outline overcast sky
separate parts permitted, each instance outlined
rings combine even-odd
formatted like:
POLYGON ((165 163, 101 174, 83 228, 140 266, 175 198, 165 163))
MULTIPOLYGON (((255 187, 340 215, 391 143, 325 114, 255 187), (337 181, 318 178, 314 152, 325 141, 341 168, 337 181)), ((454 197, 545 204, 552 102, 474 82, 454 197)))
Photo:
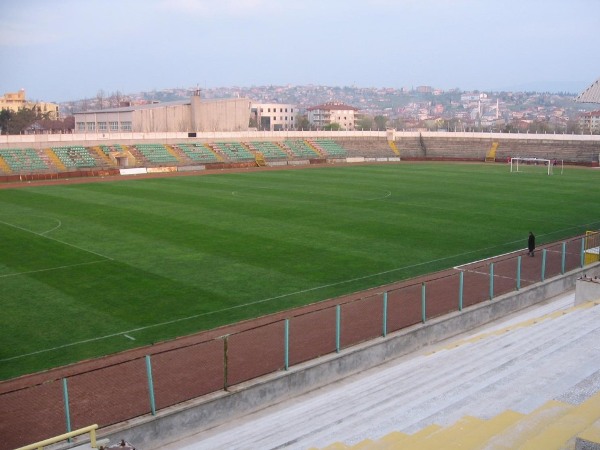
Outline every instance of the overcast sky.
POLYGON ((583 90, 600 76, 600 0, 53 0, 0 0, 0 94, 25 89, 30 100, 63 101, 97 96, 98 91, 130 93, 176 87, 212 87, 316 84, 320 85, 399 88, 426 85, 442 88, 493 90, 583 90))

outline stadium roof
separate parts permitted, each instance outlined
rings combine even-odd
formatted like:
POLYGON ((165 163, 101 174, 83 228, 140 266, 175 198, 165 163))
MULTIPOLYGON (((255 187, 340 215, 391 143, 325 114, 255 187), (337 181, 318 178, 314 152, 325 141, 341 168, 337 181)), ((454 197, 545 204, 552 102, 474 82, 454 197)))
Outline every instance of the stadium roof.
POLYGON ((587 103, 600 103, 600 77, 590 86, 585 90, 578 96, 576 98, 576 102, 587 103))

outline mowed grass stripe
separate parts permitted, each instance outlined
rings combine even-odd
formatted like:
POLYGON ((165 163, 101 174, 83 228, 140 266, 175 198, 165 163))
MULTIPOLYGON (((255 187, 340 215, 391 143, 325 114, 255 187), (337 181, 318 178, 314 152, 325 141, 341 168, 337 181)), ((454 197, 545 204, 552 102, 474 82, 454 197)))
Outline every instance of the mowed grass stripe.
MULTIPOLYGON (((598 207, 580 202, 581 197, 598 195, 598 172, 572 169, 562 175, 510 174, 505 166, 462 164, 412 164, 408 165, 329 167, 307 170, 253 172, 42 187, 0 191, 0 219, 9 212, 48 218, 42 230, 51 230, 50 223, 61 223, 46 236, 110 257, 110 263, 61 269, 61 275, 42 273, 28 275, 36 289, 33 302, 30 289, 19 290, 18 282, 2 288, 9 296, 16 321, 3 320, 0 336, 10 340, 2 355, 5 359, 49 348, 67 346, 58 351, 12 360, 10 365, 0 362, 0 376, 4 377, 122 350, 378 285, 524 247, 528 230, 534 230, 540 243, 573 235, 598 225, 598 207), (27 326, 53 327, 50 339, 29 335, 22 323, 28 318, 27 326), (36 304, 48 298, 51 308, 35 312, 36 304), (135 341, 118 335, 135 329, 135 341), (73 346, 68 344, 104 337, 113 337, 73 346)), ((5 257, 5 270, 14 271, 21 263, 19 257, 5 257)), ((15 236, 16 246, 26 245, 27 236, 15 236)), ((71 261, 67 251, 60 258, 71 261)))

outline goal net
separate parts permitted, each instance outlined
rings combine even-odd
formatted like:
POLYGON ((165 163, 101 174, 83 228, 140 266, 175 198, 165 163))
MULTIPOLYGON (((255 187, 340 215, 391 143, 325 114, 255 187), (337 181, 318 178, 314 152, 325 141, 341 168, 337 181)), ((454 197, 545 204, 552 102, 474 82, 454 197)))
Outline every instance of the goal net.
MULTIPOLYGON (((549 175, 553 175, 554 166, 558 164, 558 161, 554 160, 532 157, 512 157, 510 160, 510 172, 527 172, 542 171, 549 175)), ((562 171, 562 161, 561 163, 561 173, 562 171)))

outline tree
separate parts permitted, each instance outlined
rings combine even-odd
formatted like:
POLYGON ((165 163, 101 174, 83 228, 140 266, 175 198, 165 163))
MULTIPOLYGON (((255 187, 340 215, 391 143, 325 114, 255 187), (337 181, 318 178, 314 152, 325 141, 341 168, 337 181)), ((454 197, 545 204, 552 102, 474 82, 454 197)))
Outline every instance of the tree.
POLYGON ((295 125, 296 129, 301 130, 308 130, 312 129, 312 128, 307 116, 298 114, 296 117, 295 125))
POLYGON ((104 90, 100 89, 97 93, 96 98, 98 103, 98 107, 101 111, 104 107, 104 100, 106 96, 104 90))
POLYGON ((374 117, 374 121, 376 125, 377 130, 385 130, 386 128, 387 121, 387 117, 380 115, 374 117))
POLYGON ((12 117, 8 124, 8 134, 21 134, 38 119, 38 115, 34 109, 22 108, 12 117))
POLYGON ((580 134, 581 132, 581 128, 579 123, 577 120, 569 119, 567 123, 566 130, 567 134, 580 134))
POLYGON ((9 124, 14 114, 11 110, 7 109, 2 109, 0 112, 0 133, 5 135, 8 134, 9 126, 9 124))
POLYGON ((257 119, 255 115, 252 115, 249 120, 249 128, 256 128, 257 130, 258 126, 257 119))
POLYGON ((45 114, 38 112, 35 106, 31 108, 22 108, 15 112, 10 110, 4 109, 0 112, 0 128, 2 134, 20 134, 24 132, 38 120, 47 118, 45 114))
POLYGON ((323 127, 324 130, 329 131, 338 131, 341 129, 341 125, 339 123, 333 122, 323 127))
POLYGON ((371 116, 363 115, 358 120, 356 124, 356 129, 359 130, 370 130, 374 128, 374 121, 372 117, 371 116))

